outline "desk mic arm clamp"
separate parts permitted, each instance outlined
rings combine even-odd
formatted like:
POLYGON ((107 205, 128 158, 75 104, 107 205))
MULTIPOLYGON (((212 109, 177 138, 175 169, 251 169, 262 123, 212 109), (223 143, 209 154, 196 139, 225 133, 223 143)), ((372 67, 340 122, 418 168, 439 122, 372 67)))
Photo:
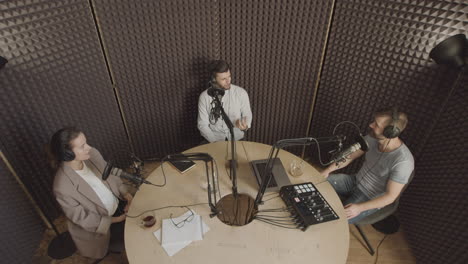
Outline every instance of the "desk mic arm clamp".
MULTIPOLYGON (((162 160, 162 162, 167 161, 186 161, 190 160, 192 161, 196 161, 200 160, 205 162, 206 175, 207 179, 207 183, 208 203, 212 213, 211 212, 210 217, 214 217, 218 214, 218 210, 217 210, 215 205, 217 202, 216 186, 214 186, 218 180, 215 181, 214 166, 213 157, 206 153, 188 153, 184 154, 177 154, 169 155, 162 160), (214 189, 212 189, 210 178, 209 168, 208 163, 212 164, 211 165, 211 180, 212 180, 214 189), (213 202, 214 199, 214 204, 213 202)), ((215 176, 218 177, 218 175, 215 176)))
POLYGON ((290 139, 285 139, 277 141, 272 147, 268 159, 265 169, 262 174, 261 179, 263 179, 260 187, 254 204, 257 206, 262 203, 262 199, 265 192, 273 176, 272 171, 274 163, 273 161, 277 158, 280 150, 285 147, 292 146, 306 146, 314 144, 323 143, 338 142, 341 144, 345 137, 341 136, 332 136, 334 137, 314 138, 310 137, 290 139))

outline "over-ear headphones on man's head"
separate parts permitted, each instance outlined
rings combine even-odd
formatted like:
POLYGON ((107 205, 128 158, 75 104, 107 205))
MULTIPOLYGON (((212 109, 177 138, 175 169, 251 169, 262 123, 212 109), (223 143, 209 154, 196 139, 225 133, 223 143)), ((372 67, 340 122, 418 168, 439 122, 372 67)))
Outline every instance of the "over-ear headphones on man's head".
POLYGON ((391 116, 392 120, 390 124, 384 128, 383 134, 385 137, 390 139, 395 138, 399 136, 401 132, 400 128, 397 125, 398 120, 399 122, 399 114, 396 107, 395 106, 392 110, 392 114, 391 116))

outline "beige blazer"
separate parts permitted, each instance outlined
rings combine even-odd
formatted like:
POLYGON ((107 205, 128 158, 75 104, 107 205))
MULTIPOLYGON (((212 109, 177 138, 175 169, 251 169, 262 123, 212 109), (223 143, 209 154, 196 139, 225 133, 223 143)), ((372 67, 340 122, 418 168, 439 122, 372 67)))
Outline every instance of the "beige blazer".
MULTIPOLYGON (((80 254, 86 257, 97 259, 104 257, 108 249, 110 238, 110 227, 112 218, 102 202, 90 185, 69 166, 62 164, 55 176, 53 190, 56 198, 68 220, 68 229, 74 242, 80 254)), ((100 179, 107 163, 96 149, 92 148, 90 152, 90 159, 85 162, 87 167, 95 172, 100 179)), ((103 183, 118 197, 122 197, 127 191, 126 187, 118 177, 112 175, 103 183)))

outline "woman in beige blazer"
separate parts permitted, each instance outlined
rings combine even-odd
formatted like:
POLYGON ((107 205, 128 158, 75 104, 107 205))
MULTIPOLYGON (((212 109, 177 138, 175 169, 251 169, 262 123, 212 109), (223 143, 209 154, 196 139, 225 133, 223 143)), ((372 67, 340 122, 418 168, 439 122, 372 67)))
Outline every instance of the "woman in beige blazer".
POLYGON ((126 211, 132 199, 132 195, 128 193, 120 178, 111 175, 106 181, 102 181, 102 173, 107 163, 98 151, 87 144, 85 134, 76 128, 65 128, 56 132, 52 137, 51 144, 52 167, 56 169, 53 190, 57 200, 64 212, 68 220, 68 229, 75 244, 80 254, 86 257, 97 259, 103 258, 107 254, 111 235, 110 228, 113 223, 123 223, 126 214, 117 215, 116 208, 121 198, 127 200, 127 205, 124 210, 126 211))

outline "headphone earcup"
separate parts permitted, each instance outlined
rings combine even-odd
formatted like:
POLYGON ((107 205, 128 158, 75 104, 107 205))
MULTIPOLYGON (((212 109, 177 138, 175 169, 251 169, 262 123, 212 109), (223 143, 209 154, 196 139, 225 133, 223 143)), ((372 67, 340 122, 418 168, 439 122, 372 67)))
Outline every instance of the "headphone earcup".
POLYGON ((65 149, 62 152, 62 157, 61 157, 63 161, 71 161, 75 159, 75 155, 73 151, 65 149))
POLYGON ((397 126, 393 125, 388 125, 390 126, 385 127, 383 133, 383 134, 385 137, 390 139, 398 137, 400 134, 400 130, 397 126))

